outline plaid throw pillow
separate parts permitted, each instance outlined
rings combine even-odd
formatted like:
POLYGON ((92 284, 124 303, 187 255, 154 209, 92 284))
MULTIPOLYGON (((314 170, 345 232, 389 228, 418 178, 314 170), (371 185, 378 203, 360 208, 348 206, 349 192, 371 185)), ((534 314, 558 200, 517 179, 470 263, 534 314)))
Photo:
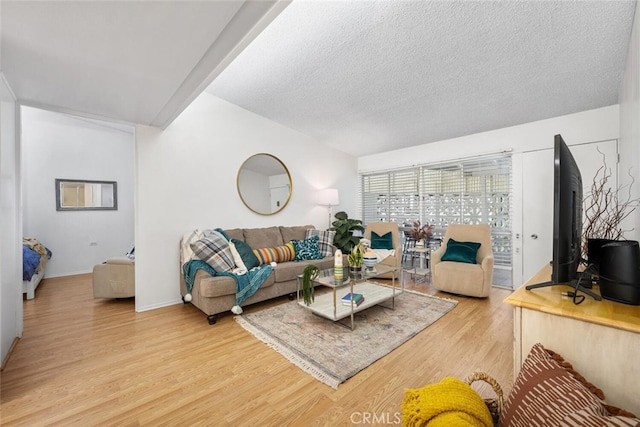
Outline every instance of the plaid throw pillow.
POLYGON ((306 240, 314 236, 318 236, 319 240, 318 244, 320 253, 325 257, 333 256, 334 254, 335 248, 333 244, 336 232, 333 230, 324 230, 308 229, 306 232, 306 240))
POLYGON ((322 259, 323 257, 319 249, 319 240, 318 236, 314 236, 310 238, 302 240, 292 240, 291 242, 295 250, 295 261, 305 260, 309 260, 322 259))
POLYGON ((216 231, 210 230, 205 230, 200 240, 192 242, 190 246, 197 258, 205 262, 218 272, 226 272, 232 270, 235 266, 232 253, 228 242, 222 234, 216 231))

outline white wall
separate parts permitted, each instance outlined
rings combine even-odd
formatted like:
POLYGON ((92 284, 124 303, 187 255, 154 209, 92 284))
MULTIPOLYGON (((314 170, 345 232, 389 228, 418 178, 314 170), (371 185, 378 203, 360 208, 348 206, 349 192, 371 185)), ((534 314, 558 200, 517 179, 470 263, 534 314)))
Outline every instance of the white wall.
MULTIPOLYGON (((459 159, 465 157, 470 157, 509 150, 513 153, 513 175, 514 193, 512 225, 514 235, 513 246, 514 256, 513 260, 514 286, 519 286, 520 282, 519 272, 523 272, 522 239, 515 236, 522 236, 522 156, 525 152, 553 147, 554 135, 561 134, 566 142, 570 145, 614 139, 618 139, 620 122, 619 113, 619 105, 607 107, 506 128, 418 146, 359 158, 358 163, 358 171, 367 171, 405 167, 418 164, 459 159)), ((548 173, 553 174, 553 168, 547 167, 548 173)))
MULTIPOLYGON (((619 172, 619 182, 624 185, 628 185, 633 179, 635 183, 631 186, 632 198, 640 198, 640 7, 636 6, 634 22, 622 85, 619 96, 620 106, 620 142, 619 147, 621 158, 619 172)), ((637 210, 625 223, 624 230, 632 230, 625 234, 628 239, 640 241, 640 210, 637 210)))
POLYGON ((23 216, 24 235, 36 238, 54 253, 47 266, 46 278, 91 272, 94 265, 114 256, 123 256, 134 242, 134 139, 132 126, 123 126, 22 106, 22 121, 23 195, 24 199, 23 216), (56 211, 55 178, 117 181, 118 210, 113 211, 56 211), (90 246, 90 242, 96 242, 97 246, 90 246))
POLYGON ((554 135, 560 133, 569 145, 619 138, 619 106, 615 105, 607 107, 549 119, 432 143, 358 158, 358 171, 365 171, 403 167, 430 162, 436 162, 499 152, 505 150, 511 150, 516 153, 553 147, 554 135))
POLYGON ((327 228, 327 208, 316 205, 317 190, 331 187, 339 189, 341 205, 334 208, 334 212, 345 210, 350 214, 355 206, 356 159, 341 152, 324 147, 304 135, 249 112, 204 92, 165 130, 140 125, 136 127, 137 188, 136 203, 136 311, 142 311, 180 302, 178 248, 181 235, 194 229, 215 228, 256 227, 312 224, 319 228, 327 228), (256 215, 243 205, 236 191, 236 178, 239 167, 250 156, 262 152, 269 153, 279 158, 287 167, 291 175, 293 193, 289 203, 280 213, 270 216, 256 215))
POLYGON ((23 327, 22 316, 22 272, 21 268, 22 260, 20 202, 20 160, 20 151, 17 131, 17 112, 15 99, 2 73, 0 71, 0 311, 0 356, 3 363, 15 338, 21 336, 23 327))

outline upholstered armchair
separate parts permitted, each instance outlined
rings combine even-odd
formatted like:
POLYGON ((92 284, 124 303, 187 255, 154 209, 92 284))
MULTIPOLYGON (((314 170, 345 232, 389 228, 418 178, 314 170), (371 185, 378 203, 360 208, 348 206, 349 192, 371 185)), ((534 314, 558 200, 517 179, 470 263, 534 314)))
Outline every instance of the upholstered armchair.
POLYGON ((93 288, 94 298, 126 298, 135 296, 135 276, 134 261, 126 257, 112 258, 101 264, 95 265, 93 269, 93 288))
POLYGON ((432 285, 435 289, 455 294, 479 297, 488 297, 492 283, 494 259, 492 248, 490 226, 486 224, 480 225, 452 224, 447 227, 442 246, 437 250, 431 253, 431 263, 432 285), (475 254, 475 259, 472 259, 474 250, 479 242, 480 246, 475 254), (470 241, 477 245, 464 245, 470 241), (447 246, 451 247, 447 254, 447 246), (456 245, 456 243, 463 243, 463 245, 456 245), (451 238, 453 242, 449 245, 451 238))
MULTIPOLYGON (((402 246, 400 241, 399 228, 397 223, 379 222, 366 223, 364 238, 371 240, 372 249, 376 249, 376 238, 372 239, 372 233, 374 233, 385 240, 384 237, 387 233, 391 233, 391 244, 394 254, 378 260, 381 264, 394 266, 398 268, 396 275, 396 279, 400 278, 402 251, 402 246)), ((384 278, 391 278, 393 274, 389 273, 378 276, 384 278)))

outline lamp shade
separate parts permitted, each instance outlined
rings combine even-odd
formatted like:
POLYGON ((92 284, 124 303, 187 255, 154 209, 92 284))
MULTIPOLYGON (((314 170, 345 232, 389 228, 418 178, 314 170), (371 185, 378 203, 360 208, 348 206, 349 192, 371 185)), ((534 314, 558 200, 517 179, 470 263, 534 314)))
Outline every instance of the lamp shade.
POLYGON ((333 188, 329 188, 320 191, 318 197, 318 205, 334 206, 339 204, 339 196, 338 189, 333 188))

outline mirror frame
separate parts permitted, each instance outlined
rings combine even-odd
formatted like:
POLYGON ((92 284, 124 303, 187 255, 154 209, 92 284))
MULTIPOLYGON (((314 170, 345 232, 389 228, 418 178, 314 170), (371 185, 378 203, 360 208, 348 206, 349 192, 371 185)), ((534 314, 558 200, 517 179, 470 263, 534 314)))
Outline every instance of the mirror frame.
POLYGON ((243 162, 238 170, 236 181, 236 185, 238 194, 243 203, 248 209, 257 214, 266 216, 273 215, 282 211, 288 204, 291 198, 293 189, 291 176, 289 171, 285 164, 277 157, 268 153, 258 153, 249 157, 243 162), (286 200, 277 210, 270 212, 260 212, 255 206, 251 206, 250 202, 245 199, 246 195, 245 194, 244 198, 240 187, 240 176, 244 168, 250 160, 254 159, 261 156, 267 156, 277 162, 282 166, 284 173, 282 173, 287 175, 289 191, 286 200))
POLYGON ((111 181, 85 180, 83 179, 55 179, 55 187, 56 209, 58 211, 83 211, 106 210, 118 210, 117 195, 117 181, 111 181), (61 185, 66 182, 71 183, 94 184, 111 184, 113 187, 113 206, 104 207, 100 206, 80 206, 66 207, 61 204, 61 185))

